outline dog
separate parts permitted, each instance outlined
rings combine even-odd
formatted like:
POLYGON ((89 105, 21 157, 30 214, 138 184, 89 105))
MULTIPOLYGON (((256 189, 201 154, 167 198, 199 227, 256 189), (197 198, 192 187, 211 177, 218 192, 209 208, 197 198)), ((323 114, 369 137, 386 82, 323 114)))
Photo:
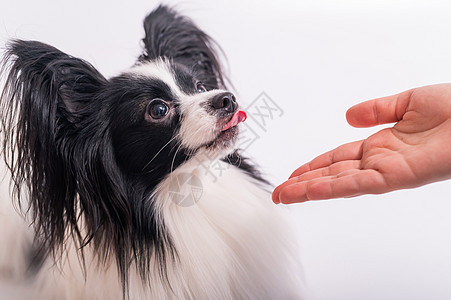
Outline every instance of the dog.
POLYGON ((13 296, 20 291, 39 299, 302 299, 304 293, 298 245, 287 210, 272 204, 267 182, 252 162, 244 157, 236 147, 240 124, 247 118, 233 94, 227 89, 215 42, 188 18, 165 6, 159 6, 144 19, 144 51, 131 68, 116 76, 108 79, 86 61, 69 55, 49 45, 35 41, 13 40, 8 43, 2 63, 3 86, 1 97, 1 120, 3 155, 12 180, 13 193, 22 218, 5 209, 1 214, 0 287, 14 286, 3 291, 13 296), (224 173, 213 178, 204 168, 213 162, 223 167, 224 173))

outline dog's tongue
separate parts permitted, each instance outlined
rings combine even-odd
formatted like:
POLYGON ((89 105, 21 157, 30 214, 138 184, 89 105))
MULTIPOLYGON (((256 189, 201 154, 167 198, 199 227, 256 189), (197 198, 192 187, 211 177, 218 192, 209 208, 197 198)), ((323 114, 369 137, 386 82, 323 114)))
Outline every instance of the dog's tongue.
POLYGON ((246 113, 244 111, 240 110, 236 112, 235 112, 233 116, 229 122, 223 127, 221 131, 224 131, 235 126, 240 123, 245 121, 247 117, 246 113))

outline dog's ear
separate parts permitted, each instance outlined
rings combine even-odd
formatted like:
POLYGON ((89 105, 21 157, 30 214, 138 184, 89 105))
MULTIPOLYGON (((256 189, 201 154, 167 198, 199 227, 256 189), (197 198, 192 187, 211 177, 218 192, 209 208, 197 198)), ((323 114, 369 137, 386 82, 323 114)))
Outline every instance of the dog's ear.
POLYGON ((62 244, 69 225, 72 233, 79 234, 77 224, 77 187, 79 183, 73 165, 78 150, 76 147, 77 131, 85 130, 83 121, 90 116, 90 111, 94 111, 92 100, 101 89, 106 80, 95 68, 82 60, 70 56, 48 45, 32 41, 15 40, 9 43, 2 62, 2 82, 4 86, 1 96, 0 112, 4 160, 11 172, 13 185, 20 202, 21 196, 26 196, 29 203, 29 210, 36 228, 38 237, 44 240, 47 249, 53 249, 62 244))
POLYGON ((145 52, 140 58, 141 61, 152 60, 162 57, 168 58, 175 62, 187 66, 204 84, 208 89, 225 88, 224 76, 222 72, 222 68, 219 62, 217 52, 215 49, 219 49, 215 42, 205 33, 201 30, 189 19, 176 13, 174 10, 165 6, 159 6, 145 18, 144 22, 145 36, 143 40, 145 48, 145 52))
MULTIPOLYGON (((107 81, 94 67, 85 61, 68 55, 49 45, 34 41, 13 40, 8 44, 3 61, 3 68, 10 67, 3 94, 9 94, 9 98, 19 100, 15 105, 25 108, 48 108, 23 113, 32 113, 35 121, 37 117, 36 113, 41 112, 47 114, 41 119, 48 119, 47 125, 54 126, 59 119, 66 118, 74 124, 85 116, 93 97, 107 81)), ((6 73, 4 69, 2 73, 6 73)))

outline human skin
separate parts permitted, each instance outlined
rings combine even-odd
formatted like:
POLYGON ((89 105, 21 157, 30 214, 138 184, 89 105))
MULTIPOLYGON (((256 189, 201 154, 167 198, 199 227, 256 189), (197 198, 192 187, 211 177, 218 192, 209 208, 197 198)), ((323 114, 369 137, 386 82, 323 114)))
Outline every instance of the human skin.
POLYGON ((277 187, 272 194, 273 202, 286 204, 325 199, 353 197, 365 194, 379 194, 401 189, 412 188, 451 178, 451 84, 438 84, 411 89, 395 95, 371 100, 353 106, 346 113, 347 122, 354 127, 369 127, 381 124, 396 123, 393 127, 383 129, 364 140, 348 143, 321 155, 294 171, 288 180, 277 187))

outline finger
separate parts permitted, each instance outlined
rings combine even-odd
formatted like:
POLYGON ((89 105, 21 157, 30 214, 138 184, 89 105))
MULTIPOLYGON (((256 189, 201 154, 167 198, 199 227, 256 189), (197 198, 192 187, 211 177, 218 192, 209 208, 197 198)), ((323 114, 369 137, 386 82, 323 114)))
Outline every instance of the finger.
POLYGON ((358 127, 369 127, 377 125, 397 122, 401 120, 407 108, 414 89, 411 89, 395 95, 374 99, 355 105, 348 110, 346 114, 346 119, 351 126, 358 127))
POLYGON ((359 160, 347 160, 343 161, 337 162, 329 166, 313 170, 291 178, 287 181, 298 182, 312 180, 317 178, 337 175, 350 170, 360 169, 361 161, 359 160))
POLYGON ((315 179, 343 174, 347 172, 360 169, 360 160, 349 160, 335 163, 328 167, 318 169, 308 172, 304 173, 301 175, 291 178, 278 186, 274 191, 272 195, 273 200, 277 205, 279 202, 279 192, 287 186, 304 181, 310 181, 315 179))
POLYGON ((335 163, 340 161, 351 160, 357 160, 361 159, 362 155, 362 150, 363 140, 360 141, 352 142, 341 146, 331 151, 325 153, 317 157, 310 162, 300 167, 291 174, 290 178, 294 177, 313 170, 329 166, 335 163))
POLYGON ((390 191, 390 187, 385 182, 383 175, 374 170, 355 170, 343 176, 335 176, 325 177, 310 181, 295 183, 287 186, 279 192, 279 203, 288 204, 308 201, 309 200, 320 200, 337 198, 352 197, 364 194, 377 194, 390 191))

